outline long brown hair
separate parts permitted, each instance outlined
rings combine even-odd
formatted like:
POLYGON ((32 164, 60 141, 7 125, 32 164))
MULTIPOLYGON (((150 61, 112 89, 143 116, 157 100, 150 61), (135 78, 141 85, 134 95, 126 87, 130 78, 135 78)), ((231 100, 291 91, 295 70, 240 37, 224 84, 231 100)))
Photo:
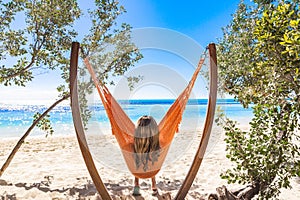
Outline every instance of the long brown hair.
POLYGON ((144 171, 147 171, 148 167, 148 161, 152 161, 152 164, 156 161, 158 160, 160 146, 159 141, 159 131, 158 126, 156 122, 152 116, 143 116, 138 120, 134 135, 134 144, 135 160, 136 166, 138 169, 142 163, 144 171))

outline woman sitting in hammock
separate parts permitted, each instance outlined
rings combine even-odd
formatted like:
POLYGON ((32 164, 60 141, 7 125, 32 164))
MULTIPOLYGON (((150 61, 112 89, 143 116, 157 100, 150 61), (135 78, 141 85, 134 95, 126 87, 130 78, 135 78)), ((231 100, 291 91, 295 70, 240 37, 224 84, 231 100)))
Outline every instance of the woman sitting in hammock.
POLYGON ((159 172, 166 157, 169 148, 176 132, 178 132, 180 122, 193 87, 202 65, 204 62, 204 58, 201 58, 197 67, 191 79, 186 87, 174 102, 158 125, 152 117, 146 116, 139 119, 137 127, 134 126, 134 124, 109 91, 107 87, 99 81, 89 61, 87 57, 84 61, 91 75, 109 119, 112 127, 112 132, 115 136, 120 147, 124 158, 129 170, 135 177, 134 195, 140 195, 139 186, 139 178, 152 178, 152 187, 154 195, 158 194, 155 181, 155 175, 159 172))
MULTIPOLYGON (((135 164, 137 169, 141 168, 146 172, 149 164, 152 165, 157 161, 160 154, 159 131, 158 126, 156 122, 153 117, 149 116, 144 116, 139 118, 134 134, 134 150, 135 164)), ((140 195, 139 178, 135 177, 133 195, 140 195)), ((155 176, 151 177, 152 185, 153 195, 157 195, 158 193, 156 186, 155 176)))

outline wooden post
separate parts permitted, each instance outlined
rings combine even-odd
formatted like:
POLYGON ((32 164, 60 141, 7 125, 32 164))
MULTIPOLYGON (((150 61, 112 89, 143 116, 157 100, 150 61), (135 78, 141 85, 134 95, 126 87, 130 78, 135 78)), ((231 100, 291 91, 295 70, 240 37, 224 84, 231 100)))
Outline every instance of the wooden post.
POLYGON ((88 147, 85 135, 82 121, 80 116, 80 112, 78 99, 77 84, 77 75, 78 61, 78 57, 80 45, 78 42, 74 42, 73 41, 71 50, 70 69, 70 87, 71 105, 73 120, 77 138, 81 152, 88 170, 96 188, 100 195, 102 199, 108 200, 112 199, 103 183, 101 178, 98 172, 88 147))
POLYGON ((215 44, 211 43, 208 47, 210 59, 210 72, 209 70, 210 79, 209 92, 208 107, 206 115, 205 123, 201 140, 197 151, 194 158, 193 162, 187 175, 184 181, 175 198, 175 200, 183 200, 187 194, 196 176, 202 162, 208 143, 214 119, 217 95, 217 62, 216 49, 215 44))

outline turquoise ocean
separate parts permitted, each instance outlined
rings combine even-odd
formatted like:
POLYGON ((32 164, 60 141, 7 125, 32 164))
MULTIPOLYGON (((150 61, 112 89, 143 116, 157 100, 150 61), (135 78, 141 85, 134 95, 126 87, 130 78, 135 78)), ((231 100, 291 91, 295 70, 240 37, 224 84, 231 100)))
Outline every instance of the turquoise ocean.
MULTIPOLYGON (((19 137, 23 135, 33 122, 33 115, 37 112, 41 113, 47 109, 47 106, 35 105, 14 105, 0 104, 0 138, 19 137)), ((151 115, 159 122, 167 111, 174 101, 173 99, 150 99, 144 100, 120 100, 119 102, 132 121, 136 122, 139 117, 143 115, 151 115)), ((70 106, 58 106, 48 114, 50 114, 51 123, 54 129, 54 134, 65 135, 75 134, 74 129, 71 110, 70 106)), ((217 106, 229 117, 237 121, 241 124, 246 126, 253 116, 251 108, 244 109, 241 104, 232 99, 218 99, 217 106)), ((204 122, 207 108, 207 99, 190 99, 184 112, 183 121, 190 121, 192 124, 196 119, 201 125, 204 122)), ((92 117, 90 120, 91 124, 98 124, 97 129, 106 130, 103 132, 109 132, 110 127, 109 120, 103 107, 101 104, 95 104, 89 108, 92 112, 92 117)), ((32 136, 45 135, 45 133, 38 128, 35 128, 30 135, 32 136)))

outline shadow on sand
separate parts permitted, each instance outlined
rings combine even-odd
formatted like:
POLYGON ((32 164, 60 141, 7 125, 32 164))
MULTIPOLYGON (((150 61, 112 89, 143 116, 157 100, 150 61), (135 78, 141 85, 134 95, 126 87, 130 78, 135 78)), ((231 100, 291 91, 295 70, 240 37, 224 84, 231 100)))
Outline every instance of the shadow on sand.
MULTIPOLYGON (((5 182, 7 184, 2 184, 2 186, 12 186, 22 188, 26 190, 37 189, 45 193, 51 192, 50 193, 54 192, 66 194, 77 199, 89 199, 93 196, 93 199, 102 200, 96 189, 94 185, 90 180, 86 180, 88 183, 78 186, 61 188, 59 189, 55 189, 51 187, 51 181, 54 177, 45 177, 45 179, 38 183, 23 183, 9 184, 5 182)), ((130 186, 123 186, 117 183, 105 183, 105 185, 111 195, 113 199, 124 200, 146 200, 142 195, 138 196, 134 196, 130 194, 128 195, 124 195, 124 191, 132 191, 134 187, 130 186)), ((17 194, 11 194, 8 192, 4 192, 6 193, 0 194, 0 200, 17 200, 17 194)), ((168 192, 164 194, 158 194, 153 197, 159 200, 168 200, 172 198, 168 192)), ((85 179, 87 178, 82 178, 85 179)))

